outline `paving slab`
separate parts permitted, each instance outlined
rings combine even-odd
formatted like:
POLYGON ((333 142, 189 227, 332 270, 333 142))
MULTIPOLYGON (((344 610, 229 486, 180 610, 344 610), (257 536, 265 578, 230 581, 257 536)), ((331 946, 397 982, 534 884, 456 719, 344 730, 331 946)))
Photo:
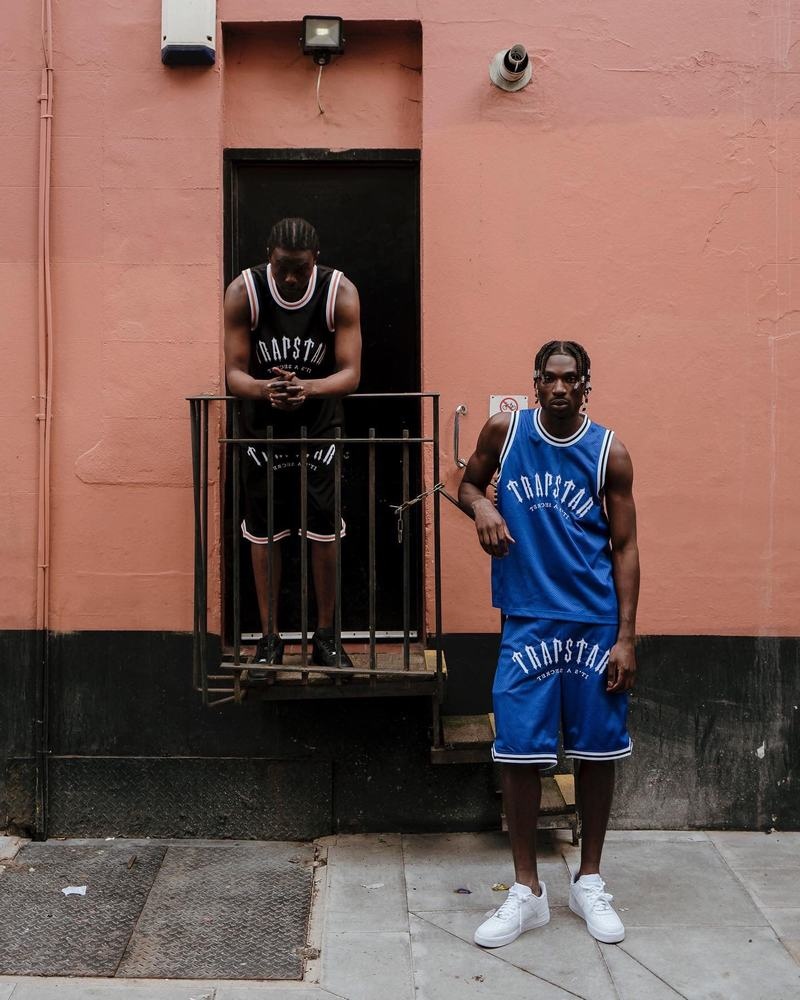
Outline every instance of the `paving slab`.
POLYGON ((379 932, 368 934, 361 932, 334 933, 327 930, 322 951, 322 968, 320 985, 338 997, 355 1000, 415 1000, 409 933, 379 932))
POLYGON ((800 832, 778 832, 771 834, 751 831, 708 832, 709 838, 726 861, 733 869, 756 867, 765 863, 780 864, 791 866, 797 865, 800 857, 800 832))
MULTIPOLYGON (((493 958, 537 976, 552 984, 579 996, 599 1000, 617 1000, 617 995, 603 957, 584 925, 567 907, 551 907, 551 920, 548 925, 527 932, 509 945, 486 952, 493 958)), ((477 948, 473 941, 474 930, 490 911, 438 910, 429 912, 419 911, 415 915, 454 936, 473 948, 477 948)))
POLYGON ((709 834, 704 831, 670 830, 609 830, 606 834, 605 843, 618 842, 632 843, 640 841, 675 843, 700 843, 709 841, 709 834))
POLYGON ((21 848, 25 846, 30 840, 15 836, 0 836, 0 862, 13 859, 21 848))
POLYGON ((88 846, 65 846, 46 842, 26 844, 13 861, 4 863, 0 896, 0 974, 25 976, 47 975, 114 976, 166 849, 159 847, 138 847, 133 851, 123 843, 88 846), (86 886, 86 895, 62 893, 64 888, 86 886))
POLYGON ((800 992, 800 968, 783 947, 771 928, 759 927, 694 927, 685 929, 671 928, 668 934, 657 928, 636 928, 618 947, 636 959, 680 994, 693 1000, 753 1000, 758 997, 773 1000, 796 1000, 800 992))
MULTIPOLYGON (((510 885, 514 882, 514 872, 507 834, 404 835, 403 840, 408 907, 410 911, 444 909, 484 910, 500 906, 506 894, 492 891, 492 885, 498 883, 510 885), (456 893, 459 888, 469 889, 471 893, 456 893)), ((539 856, 539 876, 547 884, 550 905, 568 905, 569 877, 558 847, 544 844, 539 856)))
MULTIPOLYGON (((602 873, 625 927, 680 927, 765 926, 767 922, 738 879, 721 858, 711 842, 683 842, 614 839, 606 845, 603 855, 602 873)), ((573 871, 578 869, 580 850, 563 846, 564 855, 573 871)))
POLYGON ((312 887, 314 851, 313 845, 287 842, 265 842, 201 847, 169 847, 118 970, 119 977, 300 980, 304 971, 301 950, 305 946, 312 887))
POLYGON ((800 966, 800 940, 787 940, 785 939, 781 942, 796 963, 800 966))
POLYGON ((15 983, 6 983, 0 982, 0 1000, 9 1000, 13 992, 15 987, 15 983))
POLYGON ((96 980, 54 978, 22 981, 16 987, 12 1000, 214 1000, 213 984, 191 985, 179 983, 142 983, 107 980, 100 982, 96 980))
MULTIPOLYGON (((410 919, 413 947, 414 973, 417 1000, 452 1000, 466 998, 501 997, 506 1000, 575 1000, 575 994, 526 971, 508 963, 491 951, 469 944, 426 920, 412 915, 410 919)), ((374 994, 369 1000, 381 997, 391 994, 374 994)))
POLYGON ((774 908, 762 908, 763 913, 784 946, 797 962, 800 963, 800 907, 782 909, 774 908))
POLYGON ((677 1000, 683 996, 680 994, 616 945, 599 945, 612 977, 620 1000, 677 1000))
POLYGON ((298 986, 294 987, 283 984, 265 984, 242 987, 218 987, 214 995, 214 1000, 342 1000, 342 998, 320 988, 298 986))
POLYGON ((326 923, 335 931, 395 931, 408 932, 407 903, 401 839, 399 835, 359 836, 344 837, 336 844, 328 847, 326 923))
POLYGON ((763 908, 793 908, 800 897, 800 864, 793 867, 782 867, 777 864, 767 863, 758 867, 748 868, 734 868, 735 874, 759 906, 763 908))

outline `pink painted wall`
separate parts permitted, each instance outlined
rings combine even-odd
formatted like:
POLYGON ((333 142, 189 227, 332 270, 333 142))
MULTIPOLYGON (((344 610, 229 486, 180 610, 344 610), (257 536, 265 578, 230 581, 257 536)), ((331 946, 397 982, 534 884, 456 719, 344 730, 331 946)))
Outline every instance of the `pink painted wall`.
MULTIPOLYGON (((797 519, 800 449, 791 428, 800 370, 797 180, 800 163, 800 6, 792 0, 678 0, 659 9, 610 0, 476 2, 472 0, 342 0, 336 11, 349 20, 352 48, 323 75, 324 120, 315 114, 311 63, 297 54, 293 28, 267 24, 264 0, 220 0, 219 62, 211 70, 168 70, 159 61, 160 3, 56 3, 52 234, 56 338, 53 485, 52 628, 191 628, 192 529, 185 394, 221 388, 221 151, 224 146, 422 146, 423 381, 445 395, 445 465, 451 490, 458 484, 450 448, 453 410, 464 401, 463 450, 475 442, 491 392, 530 392, 531 357, 539 343, 556 335, 582 340, 594 359, 592 415, 615 427, 635 457, 644 577, 642 632, 796 634, 800 578, 797 519), (534 83, 519 95, 502 94, 487 83, 488 59, 517 40, 534 54, 534 83), (423 75, 402 65, 418 50, 409 25, 374 23, 421 20, 423 75)), ((6 12, 0 94, 0 283, 5 361, 0 377, 4 424, 0 627, 29 627, 34 615, 36 454, 36 179, 40 53, 38 11, 19 3, 6 12)), ((488 567, 467 521, 445 507, 445 627, 449 631, 497 629, 488 598, 488 567)), ((298 21, 307 8, 293 0, 280 5, 281 22, 298 21)))

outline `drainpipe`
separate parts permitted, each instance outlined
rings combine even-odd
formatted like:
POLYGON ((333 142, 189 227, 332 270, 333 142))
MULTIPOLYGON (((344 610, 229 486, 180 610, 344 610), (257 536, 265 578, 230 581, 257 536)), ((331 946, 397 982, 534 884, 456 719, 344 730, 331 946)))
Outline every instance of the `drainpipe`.
POLYGON ((47 837, 47 804, 49 737, 49 596, 51 432, 53 371, 52 330, 53 324, 50 261, 50 211, 53 96, 52 0, 42 0, 42 41, 44 62, 39 100, 40 122, 38 192, 38 319, 37 406, 39 470, 38 483, 36 620, 37 650, 36 718, 35 723, 36 774, 34 836, 39 840, 47 837))

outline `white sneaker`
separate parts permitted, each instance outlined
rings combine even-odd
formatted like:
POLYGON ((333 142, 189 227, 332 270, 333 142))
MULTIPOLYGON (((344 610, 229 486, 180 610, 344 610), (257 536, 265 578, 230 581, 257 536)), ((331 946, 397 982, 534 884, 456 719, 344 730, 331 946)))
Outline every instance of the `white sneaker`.
POLYGON ((588 931, 597 940, 606 943, 617 943, 625 938, 625 929, 619 917, 611 905, 612 895, 604 891, 605 884, 599 874, 584 875, 572 883, 570 889, 569 906, 573 912, 586 921, 588 931))
POLYGON ((475 944, 490 948, 502 946, 513 942, 522 932, 548 924, 550 915, 545 884, 540 882, 541 896, 536 896, 525 887, 515 883, 511 888, 506 899, 493 915, 486 920, 479 926, 474 935, 475 944))

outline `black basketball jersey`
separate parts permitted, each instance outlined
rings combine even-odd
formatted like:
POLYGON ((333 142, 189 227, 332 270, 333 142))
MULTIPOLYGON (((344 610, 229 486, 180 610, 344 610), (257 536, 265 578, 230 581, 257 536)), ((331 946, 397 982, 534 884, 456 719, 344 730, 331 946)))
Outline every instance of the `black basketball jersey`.
MULTIPOLYGON (((315 266, 304 295, 296 302, 287 301, 280 294, 268 264, 262 264, 242 272, 249 303, 251 322, 249 375, 263 381, 273 377, 273 366, 296 373, 299 379, 317 379, 326 377, 335 371, 335 305, 342 272, 323 266, 315 266)), ((306 426, 309 436, 320 436, 341 423, 341 402, 337 399, 309 399, 296 412, 281 412, 262 402, 250 402, 242 409, 247 431, 260 437, 268 425, 273 425, 275 436, 296 436, 301 426, 306 426)))

